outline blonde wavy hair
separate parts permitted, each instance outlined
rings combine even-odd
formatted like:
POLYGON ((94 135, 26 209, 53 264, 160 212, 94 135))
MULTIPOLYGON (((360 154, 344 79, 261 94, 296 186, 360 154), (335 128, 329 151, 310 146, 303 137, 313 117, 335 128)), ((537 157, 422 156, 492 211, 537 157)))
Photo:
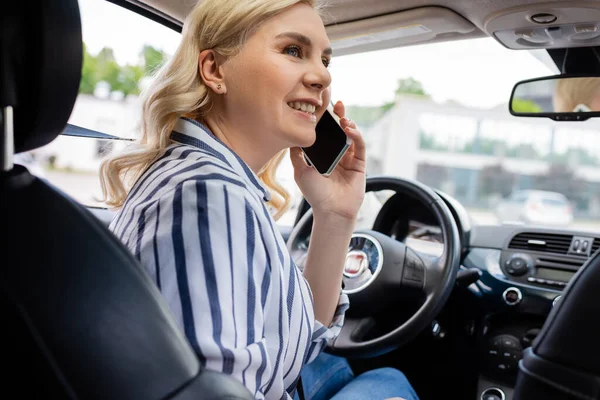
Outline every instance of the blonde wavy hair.
POLYGON ((591 78, 573 78, 559 79, 555 87, 553 99, 553 105, 555 112, 572 112, 577 105, 584 104, 589 107, 600 95, 600 78, 593 77, 591 78))
MULTIPOLYGON (((199 72, 198 61, 201 52, 210 48, 226 58, 236 55, 253 32, 268 19, 299 3, 308 4, 320 13, 323 6, 318 0, 204 0, 198 2, 185 20, 181 41, 173 57, 157 71, 152 83, 142 96, 141 138, 126 150, 103 161, 100 168, 100 178, 104 202, 111 208, 118 208, 123 205, 132 186, 149 166, 164 154, 171 142, 170 135, 178 119, 183 116, 192 117, 202 122, 211 111, 214 93, 205 85, 199 72)), ((278 218, 289 208, 290 194, 276 181, 275 174, 287 150, 281 150, 257 174, 272 194, 269 205, 274 211, 274 218, 278 218)))

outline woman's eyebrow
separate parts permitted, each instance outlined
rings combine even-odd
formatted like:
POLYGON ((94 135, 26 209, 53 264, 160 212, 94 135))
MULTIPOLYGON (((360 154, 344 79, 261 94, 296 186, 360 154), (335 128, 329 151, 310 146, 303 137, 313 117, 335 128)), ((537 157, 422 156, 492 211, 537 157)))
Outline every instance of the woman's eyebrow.
MULTIPOLYGON (((293 39, 304 45, 308 47, 312 47, 312 42, 310 38, 300 33, 296 32, 285 32, 276 36, 276 39, 283 38, 285 38, 284 37, 293 39)), ((323 54, 327 55, 331 55, 332 51, 331 47, 327 47, 327 48, 323 50, 323 54)))

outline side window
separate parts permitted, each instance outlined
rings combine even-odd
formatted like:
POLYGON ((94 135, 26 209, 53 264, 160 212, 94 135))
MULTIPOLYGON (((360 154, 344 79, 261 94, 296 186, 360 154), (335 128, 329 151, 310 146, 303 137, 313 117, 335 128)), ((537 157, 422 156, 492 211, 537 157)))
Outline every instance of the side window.
POLYGON ((102 196, 99 179, 99 165, 105 156, 126 146, 136 137, 140 113, 139 95, 152 79, 153 71, 173 54, 180 40, 180 34, 158 23, 104 0, 80 0, 84 53, 82 76, 78 96, 66 130, 50 144, 33 152, 28 158, 21 157, 32 172, 44 178, 83 204, 89 206, 104 206, 98 201, 102 196))

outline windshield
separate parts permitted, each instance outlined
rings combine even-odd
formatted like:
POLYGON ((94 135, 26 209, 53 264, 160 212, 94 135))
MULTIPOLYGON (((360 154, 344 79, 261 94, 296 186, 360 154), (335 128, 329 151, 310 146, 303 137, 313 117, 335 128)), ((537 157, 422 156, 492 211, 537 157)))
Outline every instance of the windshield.
POLYGON ((360 127, 368 144, 368 175, 389 175, 418 180, 454 197, 465 206, 476 224, 514 223, 569 227, 586 230, 596 230, 600 225, 600 121, 592 120, 582 123, 560 123, 544 118, 518 118, 509 114, 507 103, 514 84, 520 80, 559 73, 545 51, 515 51, 506 49, 490 38, 384 50, 335 58, 331 67, 333 79, 332 89, 334 101, 340 99, 349 104, 348 114, 360 127))
MULTIPOLYGON (((600 119, 573 124, 542 118, 517 118, 509 114, 507 105, 513 85, 520 80, 558 73, 544 49, 532 52, 508 50, 491 38, 406 47, 334 57, 331 65, 333 101, 343 100, 347 107, 347 115, 357 123, 367 142, 369 175, 387 175, 418 180, 454 197, 465 206, 476 224, 523 223, 556 225, 591 230, 600 227, 600 119)), ((156 67, 173 55, 180 35, 144 17, 105 1, 81 0, 83 35, 86 48, 79 95, 69 122, 73 125, 124 138, 135 138, 139 115, 139 96, 156 67), (107 31, 105 21, 115 21, 107 31)), ((27 165, 31 171, 46 178, 85 205, 103 206, 97 170, 103 157, 126 146, 131 142, 63 136, 31 155, 22 155, 18 161, 27 165)), ((291 165, 286 157, 278 172, 278 178, 292 195, 291 208, 279 223, 292 226, 302 195, 294 183, 291 165)), ((358 228, 368 228, 388 194, 366 196, 358 228)))

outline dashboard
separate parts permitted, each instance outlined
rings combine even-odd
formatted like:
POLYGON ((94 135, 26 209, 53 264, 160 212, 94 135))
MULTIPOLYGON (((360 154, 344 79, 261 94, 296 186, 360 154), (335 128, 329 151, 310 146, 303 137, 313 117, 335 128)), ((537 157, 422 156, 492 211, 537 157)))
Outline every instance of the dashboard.
MULTIPOLYGON (((478 398, 484 398, 490 388, 501 391, 505 399, 510 400, 516 379, 519 361, 523 350, 532 344, 553 307, 560 301, 562 292, 574 275, 600 247, 600 235, 596 236, 587 232, 520 225, 473 225, 465 208, 458 202, 446 194, 438 192, 450 210, 457 224, 461 242, 462 252, 461 270, 476 270, 480 278, 467 286, 473 304, 464 304, 478 309, 480 323, 473 335, 477 340, 477 352, 480 368, 478 398)), ((394 194, 384 201, 374 220, 372 229, 403 242, 413 249, 425 254, 439 256, 444 250, 442 232, 435 218, 428 209, 417 200, 404 194, 394 194)), ((308 249, 308 238, 301 246, 308 249)))
MULTIPOLYGON (((600 247, 600 237, 588 232, 520 225, 471 225, 466 211, 461 204, 444 194, 444 199, 455 217, 463 240, 463 259, 461 265, 461 270, 476 269, 480 279, 466 287, 481 310, 481 329, 477 337, 477 351, 480 363, 480 375, 477 398, 485 398, 486 394, 499 390, 506 400, 511 399, 522 351, 532 344, 553 307, 560 301, 562 292, 573 277, 600 247)), ((408 233, 404 239, 408 245, 414 225, 425 224, 430 232, 436 231, 436 225, 431 223, 431 218, 424 218, 415 222, 411 217, 408 229, 399 231, 408 233)), ((435 234, 423 239, 437 241, 435 234)), ((423 210, 415 215, 422 215, 423 210)))

